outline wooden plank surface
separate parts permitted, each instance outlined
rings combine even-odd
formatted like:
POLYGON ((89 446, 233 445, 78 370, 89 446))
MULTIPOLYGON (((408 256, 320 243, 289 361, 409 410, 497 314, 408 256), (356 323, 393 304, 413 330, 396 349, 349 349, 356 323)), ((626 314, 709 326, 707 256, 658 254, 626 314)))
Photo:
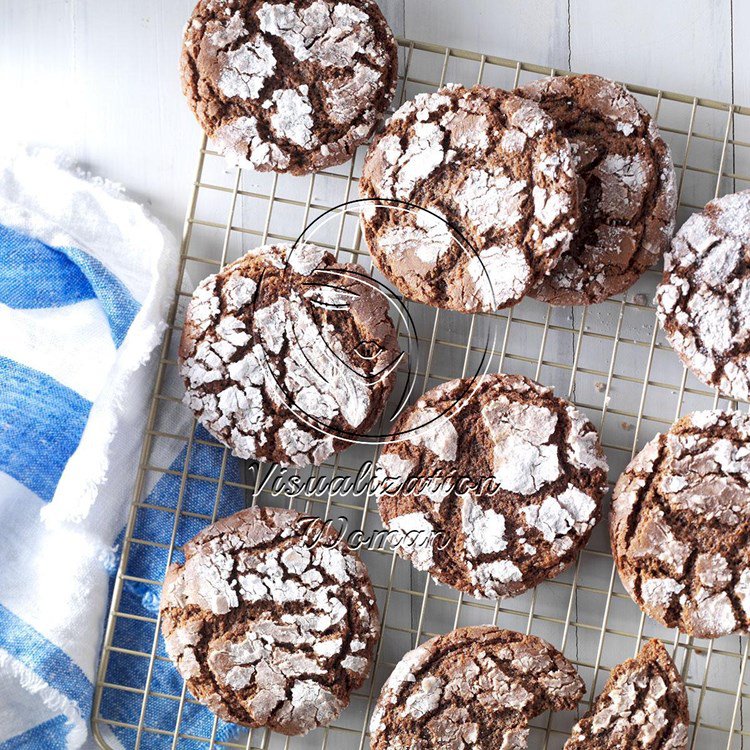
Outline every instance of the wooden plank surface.
MULTIPOLYGON (((93 171, 125 184, 134 196, 147 203, 175 232, 180 229, 200 133, 180 94, 177 73, 181 30, 194 0, 49 0, 3 1, 0 22, 0 77, 4 92, 4 114, 0 122, 0 138, 59 147, 93 171)), ((384 0, 380 3, 396 32, 415 38, 512 57, 556 67, 597 72, 627 80, 720 98, 750 103, 750 55, 742 41, 750 30, 750 6, 731 0, 545 0, 384 0)))
MULTIPOLYGON (((195 0, 0 0, 0 81, 3 87, 0 138, 58 147, 96 173, 122 183, 179 234, 192 178, 200 132, 180 93, 177 72, 182 28, 195 0)), ((444 0, 380 0, 395 32, 417 39, 521 59, 551 67, 597 72, 624 80, 750 105, 750 53, 743 44, 750 30, 750 3, 731 0, 444 0)), ((575 337, 553 335, 546 345, 547 355, 556 363, 573 356, 575 337)), ((632 425, 612 416, 605 427, 610 442, 625 443, 632 425)), ((718 113, 697 125, 711 135, 722 135, 727 115, 718 113)), ((533 342, 511 341, 517 352, 536 351, 533 342)), ((694 144, 694 152, 705 148, 708 165, 715 143, 694 144)), ((575 329, 581 314, 580 308, 563 321, 575 329)), ((547 371, 541 377, 545 382, 555 374, 547 371)), ((706 200, 704 193, 696 192, 695 200, 706 200)), ((750 141, 750 132, 735 134, 750 141)), ((619 404, 624 393, 614 392, 619 404)), ((727 678, 728 689, 732 689, 732 675, 727 678)), ((592 314, 590 324, 600 324, 592 314)))
POLYGON ((597 0, 571 0, 571 40, 573 69, 582 72, 593 72, 653 87, 685 92, 728 101, 731 93, 731 43, 730 0, 635 0, 608 2, 597 0))
POLYGON ((532 62, 563 68, 567 68, 568 46, 567 3, 561 0, 455 0, 405 0, 405 34, 410 38, 532 62))

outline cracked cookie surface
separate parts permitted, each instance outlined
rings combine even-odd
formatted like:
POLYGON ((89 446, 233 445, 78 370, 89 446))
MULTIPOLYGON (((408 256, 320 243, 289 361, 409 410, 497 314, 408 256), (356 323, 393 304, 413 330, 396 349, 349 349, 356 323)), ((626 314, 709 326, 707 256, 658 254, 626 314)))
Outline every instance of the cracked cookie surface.
POLYGON ((557 305, 580 305, 597 303, 630 287, 642 273, 659 260, 668 246, 674 228, 677 199, 674 167, 669 148, 660 136, 651 116, 626 89, 613 81, 592 75, 544 78, 517 89, 516 93, 538 102, 571 144, 574 155, 574 164, 581 181, 581 222, 569 250, 553 269, 531 293, 532 297, 557 305))
POLYGON ((523 377, 498 374, 448 382, 429 391, 401 415, 394 428, 395 440, 384 445, 375 472, 379 511, 386 527, 399 535, 398 552, 441 582, 478 597, 497 598, 514 596, 561 572, 574 561, 600 517, 607 465, 595 428, 572 404, 554 396, 551 390, 523 377))
POLYGON ((376 265, 407 298, 433 306, 467 312, 500 309, 517 303, 568 248, 579 217, 577 180, 573 170, 571 148, 555 130, 551 119, 536 104, 495 88, 448 85, 435 93, 420 94, 397 110, 368 152, 360 185, 360 197, 370 200, 361 211, 364 236, 376 265), (405 210, 410 203, 425 210, 405 210), (385 202, 379 208, 376 198, 385 202))
POLYGON ((527 722, 544 711, 574 710, 585 691, 583 682, 570 662, 553 647, 538 637, 492 627, 465 627, 428 641, 402 658, 383 687, 370 724, 372 750, 431 750, 438 747, 452 750, 526 750, 529 732, 527 722))
POLYGON ((361 143, 365 142, 387 111, 396 88, 398 55, 395 39, 374 0, 297 0, 288 3, 275 0, 200 0, 186 28, 181 64, 183 91, 201 126, 222 152, 236 162, 260 170, 303 174, 348 161, 361 143))
POLYGON ((657 316, 671 345, 688 368, 703 382, 736 399, 747 399, 750 395, 750 190, 722 197, 707 204, 703 211, 692 215, 677 233, 666 256, 663 280, 657 291, 657 316))
POLYGON ((368 275, 358 264, 338 264, 330 253, 316 246, 307 244, 294 247, 270 245, 257 248, 199 284, 188 307, 179 352, 181 374, 186 386, 184 401, 195 413, 201 425, 239 457, 301 467, 322 462, 366 433, 383 412, 394 383, 399 351, 386 297, 364 282, 368 275))
POLYGON ((714 638, 748 630, 750 620, 750 417, 734 412, 706 411, 692 413, 675 423, 668 432, 657 436, 637 455, 615 485, 610 525, 613 554, 624 586, 645 613, 666 626, 699 638, 714 638))
POLYGON ((185 564, 172 564, 166 575, 161 606, 162 631, 168 654, 196 698, 225 720, 253 727, 265 726, 288 735, 304 734, 317 727, 330 724, 348 704, 350 693, 363 683, 370 669, 380 631, 378 611, 369 576, 358 555, 339 542, 333 529, 291 510, 252 507, 211 525, 185 546, 185 564))
POLYGON ((636 658, 628 660, 614 669, 602 692, 589 712, 574 728, 563 750, 621 750, 625 748, 640 748, 644 750, 686 750, 688 741, 689 710, 686 689, 679 673, 661 641, 654 639, 647 643, 636 658))

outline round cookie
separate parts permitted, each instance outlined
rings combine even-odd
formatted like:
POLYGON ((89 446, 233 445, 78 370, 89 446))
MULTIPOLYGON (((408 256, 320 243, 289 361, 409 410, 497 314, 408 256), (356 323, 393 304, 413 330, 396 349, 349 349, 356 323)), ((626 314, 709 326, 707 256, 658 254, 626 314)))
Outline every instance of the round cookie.
POLYGON ((454 380, 429 391, 399 417, 394 428, 397 438, 384 446, 376 468, 379 512, 400 554, 441 582, 478 597, 499 598, 516 595, 560 573, 574 561, 598 520, 608 468, 595 428, 573 405, 553 395, 552 391, 522 376, 487 375, 478 380, 454 380))
POLYGON ((290 3, 277 0, 200 0, 185 30, 181 69, 183 91, 201 126, 222 152, 239 163, 260 170, 304 174, 349 161, 359 144, 365 142, 386 113, 394 94, 397 80, 398 52, 394 37, 374 0, 296 0, 290 3))
POLYGON ((552 120, 536 104, 497 89, 448 85, 435 93, 418 95, 395 113, 368 152, 360 185, 360 195, 368 200, 362 212, 363 233, 373 259, 382 272, 407 298, 437 307, 468 312, 489 311, 514 305, 552 267, 570 244, 579 216, 577 181, 572 164, 572 153, 567 141, 555 131, 552 120))
POLYGON ((750 466, 750 417, 736 412, 705 411, 692 413, 675 423, 668 432, 654 437, 632 461, 615 486, 610 526, 613 553, 624 587, 645 613, 666 626, 698 638, 713 638, 747 630, 750 625, 750 466))
POLYGON ((688 741, 689 710, 686 690, 682 679, 661 641, 654 639, 647 643, 636 658, 628 660, 614 669, 604 689, 589 712, 574 728, 563 750, 621 750, 625 748, 639 748, 643 750, 686 750, 688 741))
POLYGON ((366 271, 356 264, 338 264, 329 252, 308 244, 294 247, 268 245, 254 250, 199 284, 188 307, 179 351, 180 369, 186 388, 184 402, 193 409, 201 425, 239 457, 297 466, 317 464, 364 436, 381 414, 391 392, 400 355, 386 297, 364 282, 366 271))
POLYGON ((665 258, 665 269, 662 283, 656 291, 657 315, 669 341, 684 363, 701 381, 736 399, 750 398, 750 190, 722 197, 707 204, 703 212, 692 215, 677 233, 665 258))
POLYGON ((555 305, 583 305, 597 303, 630 287, 642 273, 659 260, 668 246, 674 228, 677 199, 675 173, 669 148, 659 135, 655 124, 648 113, 626 89, 613 81, 592 75, 544 78, 517 89, 516 93, 539 103, 573 147, 575 168, 581 180, 581 224, 568 251, 554 268, 531 293, 533 297, 555 305))
POLYGON ((432 639, 405 655, 395 668, 383 688, 371 720, 371 750, 432 750, 436 747, 481 750, 524 750, 527 746, 529 721, 544 711, 574 710, 585 691, 583 682, 572 664, 553 647, 538 637, 492 627, 465 627, 432 639))
POLYGON ((350 693, 362 684, 370 670, 380 630, 378 611, 369 575, 357 554, 344 544, 336 543, 337 534, 321 522, 291 510, 251 507, 209 526, 184 547, 185 563, 171 565, 166 575, 161 606, 161 626, 167 652, 195 698, 225 720, 253 727, 265 726, 287 735, 298 735, 331 723, 349 703, 350 693))

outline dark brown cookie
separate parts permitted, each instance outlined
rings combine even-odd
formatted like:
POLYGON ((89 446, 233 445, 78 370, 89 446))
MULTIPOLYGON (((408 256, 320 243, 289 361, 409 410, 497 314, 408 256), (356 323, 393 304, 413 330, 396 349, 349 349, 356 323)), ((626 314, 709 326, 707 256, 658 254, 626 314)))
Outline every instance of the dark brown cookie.
POLYGON ((374 0, 296 0, 290 3, 277 0, 200 0, 187 26, 181 64, 183 90, 203 129, 230 158, 259 170, 303 174, 348 161, 360 143, 365 142, 387 111, 395 91, 398 61, 396 41, 374 0))
POLYGON ((254 250, 199 284, 188 307, 179 355, 186 391, 184 400, 208 431, 240 457, 298 466, 320 463, 366 433, 381 414, 392 389, 399 356, 395 330, 389 316, 387 299, 363 280, 367 273, 357 264, 338 264, 329 252, 308 244, 294 247, 268 245, 254 250))
POLYGON ((689 716, 687 696, 685 686, 667 651, 659 640, 651 640, 643 648, 637 658, 628 660, 614 669, 609 680, 590 711, 574 728, 564 750, 623 750, 627 748, 638 748, 642 750, 683 750, 687 749, 689 716))
POLYGON ((335 531, 292 510, 252 507, 211 525, 185 546, 185 564, 172 564, 165 579, 161 608, 162 631, 167 652, 195 697, 225 720, 253 727, 265 726, 288 735, 302 734, 332 722, 348 704, 350 693, 361 685, 369 672, 380 631, 377 607, 369 576, 358 555, 336 540, 335 531))
POLYGON ((398 109, 368 153, 359 187, 362 198, 372 199, 361 212, 364 235, 376 265, 407 298, 434 306, 467 312, 499 309, 515 304, 556 262, 569 245, 579 217, 577 181, 572 165, 572 153, 566 140, 556 133, 551 119, 536 104, 502 91, 483 87, 465 88, 451 84, 432 94, 421 94, 398 109), (405 210, 405 202, 428 210, 405 210), (381 208, 374 199, 385 200, 381 208))
POLYGON ((648 113, 626 89, 613 81, 592 75, 543 78, 518 89, 515 93, 538 102, 573 146, 575 168, 581 179, 581 223, 570 248, 552 271, 530 295, 555 305, 574 305, 598 303, 632 285, 644 271, 658 261, 668 246, 674 227, 677 200, 675 174, 670 152, 648 113))
POLYGON ((439 747, 448 750, 524 750, 527 746, 529 720, 545 711, 573 710, 585 691, 583 682, 570 662, 553 647, 538 637, 492 627, 466 627, 432 639, 405 655, 395 668, 382 690, 370 724, 371 750, 432 750, 439 747))
POLYGON ((573 562, 598 520, 608 468, 595 428, 573 405, 553 395, 551 390, 523 377, 498 374, 475 380, 454 380, 428 391, 414 406, 404 411, 394 427, 395 439, 384 446, 376 470, 379 511, 386 526, 397 535, 397 550, 420 570, 427 570, 439 581, 478 597, 501 598, 518 594, 559 573, 573 562))
POLYGON ((624 586, 645 613, 667 626, 696 637, 713 638, 749 630, 750 618, 750 417, 736 412, 705 411, 693 413, 676 422, 668 432, 657 436, 637 455, 617 482, 614 492, 610 529, 613 553, 624 586))
POLYGON ((676 235, 666 256, 663 281, 657 291, 658 317, 670 343, 687 367, 703 382, 736 399, 748 399, 750 395, 750 190, 720 198, 709 203, 701 213, 693 214, 676 235))

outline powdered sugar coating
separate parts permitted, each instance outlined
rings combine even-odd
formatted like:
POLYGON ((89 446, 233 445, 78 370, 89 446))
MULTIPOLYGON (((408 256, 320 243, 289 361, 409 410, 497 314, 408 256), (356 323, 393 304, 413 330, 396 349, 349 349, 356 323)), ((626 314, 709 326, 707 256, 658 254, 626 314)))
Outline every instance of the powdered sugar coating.
POLYGON ((697 637, 713 638, 747 630, 750 623, 744 604, 750 556, 745 540, 750 526, 750 444, 748 437, 750 418, 737 412, 706 411, 687 416, 650 442, 622 475, 615 489, 610 528, 614 553, 624 586, 645 612, 662 623, 697 637))
MULTIPOLYGON (((450 251, 453 241, 452 235, 445 221, 445 217, 425 211, 419 211, 415 218, 414 225, 410 227, 397 227, 383 234, 380 239, 380 246, 385 253, 407 256, 414 256, 418 261, 428 265, 437 263, 441 257, 450 251)), ((481 270, 476 273, 478 279, 481 274, 481 270)), ((372 205, 367 205, 366 210, 372 205)))
POLYGON ((369 15, 352 4, 343 2, 332 5, 322 0, 316 0, 306 7, 296 3, 281 4, 264 2, 257 12, 262 31, 283 40, 300 62, 311 60, 319 63, 324 67, 346 68, 357 55, 376 57, 379 51, 375 42, 373 30, 369 23, 369 15))
MULTIPOLYGON (((273 73, 276 63, 271 47, 260 38, 256 38, 236 49, 226 53, 226 63, 219 77, 218 86, 221 92, 228 97, 239 97, 245 99, 257 99, 267 77, 273 73)), ((237 14, 232 18, 238 18, 237 14)))
POLYGON ((442 461, 453 462, 456 458, 458 448, 459 434, 452 420, 440 419, 441 413, 438 409, 423 408, 413 412, 407 422, 406 428, 410 431, 408 439, 413 446, 420 446, 427 449, 442 461))
POLYGON ((167 651, 196 698, 226 720, 254 727, 266 726, 286 734, 302 734, 333 721, 348 703, 350 692, 360 686, 369 671, 380 630, 377 606, 367 572, 358 556, 343 544, 335 544, 335 531, 311 524, 295 511, 253 507, 212 525, 185 546, 185 564, 172 564, 166 576, 161 608, 162 630, 167 651), (324 541, 317 547, 312 542, 322 532, 324 541))
POLYGON ((435 533, 435 528, 426 514, 414 512, 400 515, 394 518, 389 525, 389 530, 395 532, 399 538, 399 545, 397 549, 400 554, 410 560, 417 570, 430 570, 434 564, 433 549, 433 540, 435 533))
POLYGON ((499 598, 516 595, 565 569, 588 538, 600 515, 600 505, 607 467, 594 427, 572 405, 553 396, 550 390, 519 376, 484 376, 473 391, 471 380, 450 381, 428 392, 395 423, 393 440, 383 447, 376 470, 376 478, 389 477, 390 486, 378 496, 379 511, 386 527, 392 530, 419 529, 413 545, 402 544, 398 551, 420 570, 427 570, 438 580, 478 597, 499 598))
POLYGON ((574 237, 570 249, 533 292, 536 298, 558 305, 594 304, 626 289, 648 268, 656 263, 668 246, 674 227, 677 198, 675 174, 669 149, 647 112, 625 88, 610 80, 593 75, 553 77, 536 81, 520 88, 517 93, 535 101, 551 116, 573 148, 575 166, 581 180, 583 220, 574 237))
POLYGON ((232 162, 261 170, 288 171, 299 175, 346 161, 369 135, 386 112, 395 90, 397 67, 397 44, 374 0, 304 0, 295 3, 276 0, 200 0, 186 29, 182 61, 183 89, 202 127, 232 162))
POLYGON ((439 307, 469 312, 498 309, 515 304, 567 249, 578 220, 578 196, 570 146, 554 132, 551 120, 534 104, 495 89, 449 85, 432 94, 420 94, 397 110, 369 151, 359 186, 362 197, 384 201, 380 206, 369 205, 362 215, 364 234, 374 260, 386 276, 409 298, 439 307), (407 206, 424 208, 449 222, 440 228, 425 226, 424 211, 407 206))
POLYGON ((428 750, 439 747, 449 750, 497 750, 501 748, 527 749, 528 722, 543 711, 573 709, 584 692, 584 684, 571 664, 551 646, 541 639, 491 627, 470 627, 460 629, 428 641, 402 658, 383 687, 370 723, 371 750, 428 750))
POLYGON ((523 495, 533 495, 544 485, 555 481, 562 471, 557 448, 550 440, 557 427, 557 414, 550 409, 520 402, 514 402, 502 395, 498 395, 482 409, 481 416, 493 444, 493 458, 492 462, 495 479, 503 489, 523 495))
POLYGON ((284 89, 274 91, 272 99, 275 105, 275 112, 270 118, 271 127, 278 137, 284 138, 306 149, 312 149, 317 143, 317 139, 312 130, 313 126, 312 107, 308 95, 308 88, 305 84, 297 90, 293 89, 284 89))
POLYGON ((266 246, 255 250, 199 284, 188 308, 180 351, 181 373, 186 383, 185 403, 193 409, 204 427, 241 458, 251 458, 298 466, 322 463, 333 453, 347 447, 347 437, 366 433, 384 407, 396 376, 388 369, 398 356, 394 327, 388 315, 388 302, 369 286, 358 281, 357 274, 365 274, 359 266, 336 264, 332 256, 316 246, 302 245, 292 249, 282 246, 266 246), (363 358, 356 353, 362 339, 380 347, 372 357, 363 358))
POLYGON ((671 344, 682 360, 701 381, 736 399, 747 399, 750 395, 750 280, 750 190, 722 197, 709 203, 701 213, 693 214, 676 235, 666 256, 664 276, 656 296, 658 318, 671 344))
POLYGON ((628 660, 614 669, 610 678, 592 708, 574 728, 564 750, 619 750, 626 748, 683 750, 687 749, 689 716, 685 685, 662 643, 653 639, 643 649, 637 658, 628 660))
POLYGON ((461 513, 462 517, 462 526, 467 552, 475 557, 480 555, 501 552, 507 548, 507 541, 505 537, 505 517, 500 513, 492 509, 484 509, 468 494, 462 497, 461 513))
POLYGON ((527 288, 532 275, 530 266, 524 253, 518 246, 494 246, 484 249, 477 255, 470 258, 466 269, 468 277, 474 285, 474 292, 481 305, 493 307, 497 304, 504 307, 508 301, 521 299, 527 288))
POLYGON ((569 484, 558 496, 547 496, 540 505, 530 505, 523 508, 527 524, 540 532, 547 542, 554 542, 560 537, 566 537, 571 530, 581 534, 590 529, 597 507, 596 502, 587 494, 569 484))
POLYGON ((218 127, 214 135, 215 139, 221 144, 222 152, 231 160, 238 163, 245 160, 250 166, 261 171, 271 168, 275 171, 285 171, 290 165, 290 158, 277 144, 266 141, 261 137, 258 126, 258 120, 252 116, 241 116, 218 127))

